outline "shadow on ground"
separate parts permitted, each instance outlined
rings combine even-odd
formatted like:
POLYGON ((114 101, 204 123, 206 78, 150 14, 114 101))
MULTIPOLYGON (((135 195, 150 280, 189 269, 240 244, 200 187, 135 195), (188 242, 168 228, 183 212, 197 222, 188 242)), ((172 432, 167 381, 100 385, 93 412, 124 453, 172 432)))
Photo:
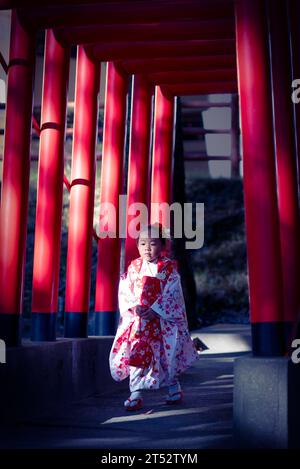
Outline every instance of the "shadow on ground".
POLYGON ((133 413, 123 410, 123 403, 129 394, 123 390, 90 397, 64 407, 56 412, 45 414, 31 420, 23 421, 11 426, 6 425, 0 429, 0 448, 66 448, 105 449, 140 448, 144 449, 161 448, 196 449, 209 448, 234 448, 232 434, 233 367, 235 357, 231 354, 205 356, 200 354, 199 359, 182 377, 181 381, 184 392, 184 403, 174 406, 167 406, 164 401, 166 389, 144 392, 144 407, 139 411, 133 413))

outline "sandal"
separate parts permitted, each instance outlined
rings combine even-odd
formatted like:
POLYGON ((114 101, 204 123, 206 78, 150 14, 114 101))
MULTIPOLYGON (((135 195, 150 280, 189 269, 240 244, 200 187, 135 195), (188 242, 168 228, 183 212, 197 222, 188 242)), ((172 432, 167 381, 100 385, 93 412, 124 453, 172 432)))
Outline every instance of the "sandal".
POLYGON ((138 410, 142 407, 143 401, 143 399, 138 397, 139 398, 133 398, 129 397, 124 403, 124 406, 125 410, 130 411, 134 411, 138 410), (131 404, 134 403, 136 404, 131 404))
POLYGON ((168 395, 165 402, 167 403, 165 404, 171 405, 178 404, 182 402, 183 398, 183 393, 180 389, 180 391, 175 392, 171 394, 168 394, 168 395))

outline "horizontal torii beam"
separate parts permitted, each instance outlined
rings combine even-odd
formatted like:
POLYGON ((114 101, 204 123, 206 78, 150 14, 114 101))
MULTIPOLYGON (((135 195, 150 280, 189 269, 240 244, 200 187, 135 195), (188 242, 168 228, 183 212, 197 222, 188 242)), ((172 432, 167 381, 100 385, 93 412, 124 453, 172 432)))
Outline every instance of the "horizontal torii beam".
POLYGON ((237 81, 230 81, 228 82, 220 82, 198 83, 191 83, 163 85, 161 88, 167 94, 175 96, 194 95, 210 94, 219 93, 237 93, 237 81))
POLYGON ((229 81, 233 82, 237 80, 237 75, 236 70, 216 70, 206 71, 200 70, 202 71, 183 71, 155 73, 151 73, 147 75, 150 82, 157 85, 161 85, 166 84, 168 85, 173 84, 196 83, 208 83, 209 81, 216 82, 229 81))
MULTIPOLYGON (((128 3, 132 3, 132 5, 141 5, 145 7, 149 4, 149 0, 137 0, 139 1, 131 0, 116 0, 112 2, 109 0, 88 0, 88 4, 85 0, 43 0, 43 7, 51 7, 68 6, 69 8, 75 6, 100 5, 104 6, 108 4, 113 3, 116 8, 123 5, 128 3)), ((24 7, 24 0, 0 0, 0 9, 7 9, 20 8, 24 7)), ((220 7, 224 7, 233 3, 233 0, 201 0, 201 4, 205 9, 209 4, 214 5, 215 9, 218 5, 220 7)), ((151 3, 155 4, 155 2, 163 4, 172 2, 171 3, 175 5, 182 3, 186 4, 186 0, 161 0, 154 0, 151 3)), ((40 1, 36 0, 26 0, 26 7, 40 7, 41 5, 40 1)), ((199 3, 199 0, 187 0, 192 2, 199 3)))
POLYGON ((81 27, 68 27, 55 29, 55 33, 58 39, 68 44, 88 44, 100 42, 122 41, 131 42, 141 41, 150 42, 154 41, 181 40, 189 40, 193 39, 197 40, 230 39, 235 39, 234 18, 227 20, 183 21, 179 22, 159 23, 151 23, 111 24, 107 24, 99 26, 81 27))
POLYGON ((124 70, 130 74, 142 73, 143 74, 159 72, 164 72, 181 70, 204 70, 227 69, 236 69, 236 58, 234 54, 230 55, 196 56, 187 57, 161 58, 146 60, 124 60, 121 62, 124 70))
POLYGON ((36 28, 48 29, 49 28, 58 28, 68 26, 83 26, 114 23, 118 24, 155 22, 194 19, 202 20, 217 19, 229 19, 234 17, 234 2, 221 0, 210 1, 188 0, 180 1, 169 0, 165 1, 155 0, 145 2, 141 1, 137 2, 133 1, 106 3, 108 2, 88 3, 80 2, 82 3, 77 5, 72 5, 72 8, 63 1, 58 5, 51 5, 45 6, 45 2, 40 6, 22 8, 18 9, 22 19, 29 25, 36 28))
POLYGON ((115 42, 96 44, 92 45, 92 53, 95 58, 101 61, 119 60, 126 59, 146 59, 171 58, 193 56, 228 55, 235 54, 235 40, 231 39, 217 40, 213 39, 211 40, 172 41, 132 42, 115 42))

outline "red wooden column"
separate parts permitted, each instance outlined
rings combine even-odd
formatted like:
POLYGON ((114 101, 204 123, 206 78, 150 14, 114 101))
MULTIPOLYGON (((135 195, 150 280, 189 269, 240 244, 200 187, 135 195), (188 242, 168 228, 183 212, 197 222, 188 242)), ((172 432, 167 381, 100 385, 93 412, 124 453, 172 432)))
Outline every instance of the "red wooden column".
POLYGON ((264 3, 259 0, 236 0, 236 30, 237 52, 238 78, 242 131, 245 213, 250 297, 250 308, 252 328, 253 351, 255 355, 264 356, 280 355, 284 352, 282 278, 281 272, 279 226, 273 136, 272 113, 267 30, 264 3))
MULTIPOLYGON (((162 91, 161 87, 155 86, 155 93, 154 129, 153 145, 152 168, 151 199, 151 203, 161 204, 165 203, 170 204, 171 202, 173 171, 173 157, 174 137, 175 121, 174 123, 175 107, 175 98, 162 91)), ((160 222, 165 227, 169 228, 168 224, 167 207, 163 208, 159 213, 151 207, 151 223, 160 222)))
POLYGON ((32 306, 32 340, 55 340, 56 315, 58 306, 58 297, 60 254, 63 179, 64 169, 64 144, 68 78, 69 68, 69 49, 61 45, 56 39, 52 30, 47 30, 46 37, 41 125, 36 216, 33 275, 32 306))
POLYGON ((150 165, 149 163, 150 149, 151 115, 152 105, 152 87, 144 75, 137 74, 133 78, 132 109, 129 157, 127 196, 127 235, 125 243, 125 271, 129 263, 135 258, 139 256, 136 243, 136 239, 130 236, 129 230, 132 223, 135 228, 139 229, 139 225, 136 228, 134 220, 139 214, 132 210, 132 214, 128 212, 133 203, 143 203, 148 208, 149 204, 150 184, 150 165))
MULTIPOLYGON (((288 3, 289 17, 291 33, 292 67, 292 75, 293 80, 299 80, 300 78, 300 32, 299 25, 300 5, 298 0, 289 0, 288 3)), ((300 81, 297 81, 295 88, 293 88, 295 96, 292 97, 297 99, 294 105, 295 127, 295 133, 296 147, 298 167, 298 190, 300 190, 300 104, 299 106, 300 98, 300 81)))
POLYGON ((1 192, 0 239, 0 339, 4 340, 7 346, 17 345, 19 340, 19 321, 22 310, 25 261, 25 253, 27 226, 30 156, 30 145, 32 106, 35 48, 35 37, 20 24, 16 11, 12 11, 9 65, 7 87, 7 98, 2 186, 1 192))
POLYGON ((65 322, 65 337, 87 337, 87 332, 90 292, 91 265, 94 201, 95 173, 96 166, 95 151, 98 110, 98 97, 100 82, 100 64, 89 57, 88 52, 83 46, 79 46, 77 52, 74 128, 69 217, 67 266, 66 275, 65 322))
POLYGON ((119 209, 119 196, 122 192, 123 182, 123 167, 124 143, 126 119, 126 100, 128 84, 127 76, 112 62, 108 62, 107 69, 104 126, 100 196, 100 221, 107 218, 108 224, 103 221, 103 229, 99 226, 103 234, 98 243, 98 259, 96 283, 95 314, 95 335, 110 335, 115 333, 118 304, 117 296, 120 267, 119 209), (113 234, 105 236, 105 232, 110 230, 111 222, 113 234))
POLYGON ((273 94, 276 160, 277 164, 278 197, 279 209, 281 250, 283 281, 284 317, 287 330, 287 342, 290 347, 292 340, 290 330, 300 314, 300 290, 298 285, 300 274, 299 238, 300 240, 297 176, 297 166, 294 135, 293 108, 291 97, 291 84, 292 80, 287 10, 285 0, 268 1, 270 20, 271 56, 273 94))

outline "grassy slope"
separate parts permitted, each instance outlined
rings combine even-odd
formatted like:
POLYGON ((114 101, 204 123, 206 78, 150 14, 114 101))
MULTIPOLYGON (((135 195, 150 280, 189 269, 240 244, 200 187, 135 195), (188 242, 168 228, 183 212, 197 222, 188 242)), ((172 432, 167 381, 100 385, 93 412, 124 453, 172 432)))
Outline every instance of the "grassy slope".
POLYGON ((200 250, 191 251, 198 293, 199 306, 199 314, 204 324, 218 322, 231 322, 244 323, 249 321, 249 314, 247 266, 244 220, 243 193, 242 181, 237 179, 221 179, 187 179, 186 183, 187 201, 200 202, 204 203, 205 224, 204 245, 200 250))

